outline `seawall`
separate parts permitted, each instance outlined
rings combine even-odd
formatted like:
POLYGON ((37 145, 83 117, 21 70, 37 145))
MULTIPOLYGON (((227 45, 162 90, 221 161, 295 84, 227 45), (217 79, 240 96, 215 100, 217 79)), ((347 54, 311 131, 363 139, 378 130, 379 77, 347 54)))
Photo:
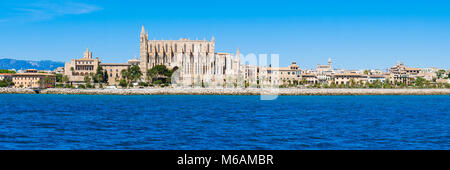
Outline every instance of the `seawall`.
MULTIPOLYGON (((40 94, 77 94, 100 95, 262 95, 260 94, 269 95, 450 95, 450 89, 336 89, 329 89, 301 88, 291 88, 269 89, 247 88, 157 88, 135 89, 72 89, 53 88, 40 90, 40 94)), ((32 94, 36 93, 33 89, 10 88, 0 88, 0 93, 15 93, 32 94)))

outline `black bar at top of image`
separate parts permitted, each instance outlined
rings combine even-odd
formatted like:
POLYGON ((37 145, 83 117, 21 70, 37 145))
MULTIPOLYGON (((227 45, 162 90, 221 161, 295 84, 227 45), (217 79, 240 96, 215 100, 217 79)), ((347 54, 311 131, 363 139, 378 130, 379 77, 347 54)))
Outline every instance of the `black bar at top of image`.
POLYGON ((376 167, 381 168, 404 167, 409 166, 413 167, 421 165, 433 166, 440 165, 448 166, 447 162, 449 153, 448 151, 343 151, 320 151, 306 150, 304 151, 270 150, 265 151, 257 150, 174 150, 164 151, 160 150, 138 151, 123 150, 115 151, 56 151, 1 151, 2 161, 4 166, 10 163, 19 161, 23 163, 14 166, 31 165, 50 167, 54 166, 59 167, 70 167, 74 168, 97 167, 101 168, 108 167, 123 167, 148 169, 152 167, 177 168, 186 168, 193 169, 203 168, 207 169, 216 168, 232 169, 237 168, 250 168, 263 169, 286 168, 302 169, 312 166, 316 168, 336 167, 376 167), (194 162, 184 161, 190 158, 197 158, 195 164, 188 164, 194 162), (209 164, 203 163, 201 158, 210 158, 209 164), (183 161, 180 165, 180 157, 183 161))

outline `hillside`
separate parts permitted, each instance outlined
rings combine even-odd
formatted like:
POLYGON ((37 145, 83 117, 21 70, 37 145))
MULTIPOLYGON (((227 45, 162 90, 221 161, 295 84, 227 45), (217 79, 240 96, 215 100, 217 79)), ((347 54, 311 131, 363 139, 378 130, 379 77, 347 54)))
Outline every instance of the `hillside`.
POLYGON ((3 58, 5 59, 0 59, 0 69, 10 69, 21 70, 28 69, 47 70, 53 70, 57 68, 58 67, 64 67, 64 62, 53 61, 49 60, 34 61, 26 60, 21 60, 11 59, 3 58))

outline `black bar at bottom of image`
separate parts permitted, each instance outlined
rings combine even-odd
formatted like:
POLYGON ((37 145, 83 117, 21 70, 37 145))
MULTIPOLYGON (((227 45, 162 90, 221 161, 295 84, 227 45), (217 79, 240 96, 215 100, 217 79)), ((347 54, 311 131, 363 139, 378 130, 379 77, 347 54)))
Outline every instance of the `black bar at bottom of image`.
POLYGON ((133 151, 129 150, 107 151, 56 151, 1 151, 0 153, 3 158, 3 162, 7 164, 19 160, 23 164, 16 164, 17 166, 26 165, 54 165, 58 164, 67 165, 71 167, 116 167, 120 166, 133 167, 154 167, 177 168, 253 168, 261 169, 286 168, 313 166, 316 168, 327 167, 354 167, 357 165, 364 165, 361 167, 375 167, 384 168, 396 166, 437 165, 445 165, 449 154, 448 151, 354 151, 329 151, 303 150, 299 151, 281 150, 173 150, 168 151, 158 150, 133 151))

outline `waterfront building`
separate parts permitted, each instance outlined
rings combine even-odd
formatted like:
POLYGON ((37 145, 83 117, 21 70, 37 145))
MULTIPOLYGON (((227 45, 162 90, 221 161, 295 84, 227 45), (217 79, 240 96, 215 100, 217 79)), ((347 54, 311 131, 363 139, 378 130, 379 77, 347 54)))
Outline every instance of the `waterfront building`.
POLYGON ((84 53, 83 58, 77 59, 71 59, 71 61, 65 63, 65 66, 64 71, 66 76, 67 74, 69 81, 70 82, 76 84, 80 84, 84 83, 84 77, 86 76, 90 76, 91 74, 95 74, 98 66, 99 66, 100 61, 97 56, 95 59, 92 56, 92 52, 90 52, 88 48, 84 53))
POLYGON ((238 74, 242 73, 240 63, 239 52, 236 53, 236 59, 233 55, 226 53, 215 53, 215 43, 214 36, 211 41, 203 40, 192 40, 184 38, 177 40, 148 40, 148 34, 142 25, 140 37, 140 67, 143 75, 146 75, 148 69, 150 69, 156 65, 164 65, 170 69, 177 67, 176 78, 172 78, 173 83, 179 85, 185 85, 190 86, 196 84, 213 84, 230 83, 230 80, 226 81, 229 77, 233 83, 237 81, 238 74))
POLYGON ((319 83, 319 82, 316 75, 314 74, 302 74, 301 77, 302 80, 306 81, 306 84, 314 84, 319 83))
POLYGON ((377 81, 383 83, 385 82, 386 78, 384 75, 368 75, 367 78, 367 82, 372 83, 376 82, 377 81))
POLYGON ((332 74, 334 74, 332 67, 332 62, 330 57, 328 60, 328 65, 320 65, 318 64, 316 68, 316 76, 319 83, 327 83, 332 80, 332 74))
POLYGON ((372 70, 368 70, 367 74, 370 75, 382 75, 385 73, 381 70, 376 70, 370 69, 372 70))
POLYGON ((97 57, 93 60, 92 53, 88 48, 84 53, 83 58, 79 59, 72 59, 71 62, 66 62, 64 69, 64 75, 67 75, 70 83, 75 84, 85 84, 84 77, 94 75, 97 71, 97 69, 100 65, 103 72, 106 72, 108 79, 107 84, 112 85, 118 85, 121 78, 122 78, 121 71, 133 65, 139 65, 139 61, 140 62, 137 58, 129 60, 127 63, 102 63, 100 59, 97 57))
POLYGON ((415 77, 420 74, 421 69, 417 68, 414 68, 406 67, 403 62, 399 63, 398 63, 389 69, 390 74, 389 78, 391 82, 389 83, 395 83, 395 82, 399 83, 410 84, 411 80, 414 80, 415 77))
POLYGON ((262 80, 262 78, 266 79, 267 78, 267 74, 261 74, 263 73, 263 69, 260 69, 260 67, 252 65, 245 65, 242 67, 243 73, 242 80, 239 81, 240 83, 245 82, 243 83, 247 83, 242 86, 244 84, 238 84, 239 86, 244 87, 244 86, 257 87, 258 83, 258 80, 265 84, 268 84, 266 80, 262 80))
POLYGON ((437 76, 436 72, 421 72, 416 76, 415 77, 415 78, 419 77, 423 78, 428 81, 432 81, 432 80, 437 78, 437 76))
POLYGON ((301 81, 302 70, 301 70, 294 60, 288 67, 280 67, 276 68, 272 67, 261 67, 261 72, 259 75, 260 81, 264 82, 265 85, 287 85, 291 84, 298 85, 301 81))
POLYGON ((106 72, 108 79, 107 83, 110 85, 118 85, 120 80, 122 77, 121 71, 126 69, 132 65, 133 64, 127 63, 100 63, 100 65, 102 68, 104 72, 106 72))
POLYGON ((136 57, 133 59, 128 60, 128 62, 127 63, 131 65, 138 65, 139 67, 140 63, 140 60, 136 57))
POLYGON ((12 80, 12 75, 14 74, 10 73, 0 73, 0 81, 7 80, 12 80))
POLYGON ((441 84, 439 83, 445 84, 446 83, 450 83, 450 79, 438 79, 437 78, 436 83, 441 84))
POLYGON ((12 75, 12 83, 13 81, 15 87, 18 88, 52 88, 54 85, 56 81, 56 77, 54 74, 44 73, 38 73, 38 71, 34 69, 28 69, 30 70, 26 70, 22 73, 17 73, 12 75))
POLYGON ((64 67, 57 67, 56 69, 52 71, 53 73, 58 74, 64 74, 65 70, 64 72, 64 67))
POLYGON ((351 72, 349 73, 344 73, 334 74, 334 82, 338 85, 342 84, 343 85, 350 85, 352 81, 356 84, 362 84, 366 82, 367 80, 367 75, 364 75, 356 73, 351 73, 351 72))

